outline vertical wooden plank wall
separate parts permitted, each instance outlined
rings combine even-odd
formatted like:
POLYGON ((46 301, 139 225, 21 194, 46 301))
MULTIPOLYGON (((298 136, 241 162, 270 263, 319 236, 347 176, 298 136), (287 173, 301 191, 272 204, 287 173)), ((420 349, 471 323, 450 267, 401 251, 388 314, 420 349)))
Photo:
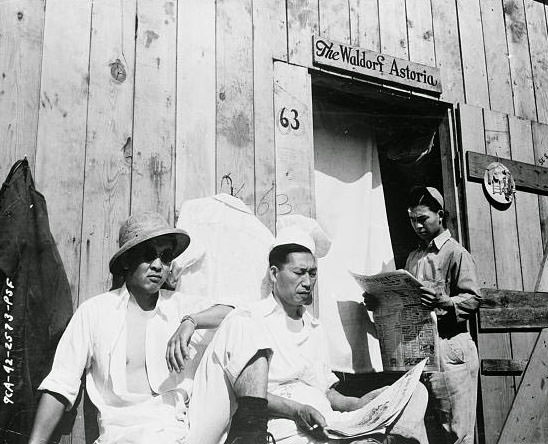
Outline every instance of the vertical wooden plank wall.
POLYGON ((42 59, 42 51, 44 20, 44 7, 45 1, 26 0, 17 2, 11 1, 0 2, 0 160, 0 183, 4 180, 14 162, 26 155, 33 170, 36 147, 36 139, 39 104, 40 78, 42 59))

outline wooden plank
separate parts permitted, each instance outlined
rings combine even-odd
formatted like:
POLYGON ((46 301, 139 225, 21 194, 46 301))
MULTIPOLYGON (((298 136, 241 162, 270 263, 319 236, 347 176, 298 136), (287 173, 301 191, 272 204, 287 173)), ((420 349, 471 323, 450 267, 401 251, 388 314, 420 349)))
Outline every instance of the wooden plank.
POLYGON ((457 192, 456 185, 457 183, 454 170, 455 166, 454 157, 455 159, 455 150, 453 144, 453 137, 451 119, 451 110, 448 110, 446 116, 439 125, 438 135, 439 133, 441 163, 442 167, 441 169, 443 186, 443 192, 445 207, 449 215, 447 219, 447 226, 455 239, 460 240, 462 236, 459 223, 460 217, 459 205, 457 203, 457 192))
POLYGON ((56 241, 70 283, 74 306, 78 306, 78 291, 81 235, 86 127, 89 73, 88 68, 91 8, 91 1, 81 2, 75 8, 72 0, 59 0, 48 5, 48 13, 45 18, 44 45, 41 80, 40 107, 36 159, 36 185, 47 200, 50 225, 53 236, 56 241), (64 66, 63 76, 59 75, 59 66, 64 66), (64 25, 71 22, 70 28, 64 25), (65 43, 72 42, 71 46, 65 43))
POLYGON ((504 16, 502 8, 502 4, 500 0, 483 0, 480 5, 481 9, 481 18, 483 26, 483 33, 485 49, 485 55, 488 79, 490 106, 492 110, 503 112, 509 114, 513 114, 514 110, 507 43, 506 38, 504 16))
POLYGON ((318 0, 319 18, 319 31, 322 36, 348 44, 350 43, 350 6, 348 0, 318 0))
POLYGON ((19 1, 5 1, 0 3, 0 110, 0 159, 0 182, 3 183, 12 165, 18 160, 27 156, 31 170, 34 171, 38 114, 39 108, 40 75, 42 52, 45 1, 21 0, 19 1))
POLYGON ((457 0, 458 23, 461 43, 461 54, 462 60, 466 103, 488 109, 489 105, 488 87, 482 27, 480 9, 478 0, 457 0))
POLYGON ((441 71, 442 84, 443 90, 440 99, 451 103, 464 102, 464 84, 462 68, 458 24, 457 17, 456 4, 454 0, 436 0, 432 2, 432 16, 434 37, 436 65, 441 71))
POLYGON ((512 80, 515 115, 531 120, 536 120, 536 111, 529 45, 523 0, 503 0, 503 7, 505 19, 507 40, 512 80))
POLYGON ((175 209, 177 217, 180 206, 186 200, 214 195, 216 187, 215 164, 216 118, 215 38, 215 0, 179 0, 177 12, 178 16, 177 37, 177 63, 176 158, 175 209))
MULTIPOLYGON (((79 304, 79 284, 82 224, 83 186, 85 171, 86 132, 89 78, 89 51, 92 1, 81 1, 76 4, 71 0, 57 0, 48 4, 44 27, 44 38, 36 155, 36 186, 46 198, 51 231, 56 242, 70 284, 74 308, 79 304)), ((83 419, 83 409, 79 405, 71 436, 63 436, 60 443, 82 442, 85 431, 83 419)))
MULTIPOLYGON (((484 195, 481 184, 465 180, 466 215, 469 249, 476 262, 479 284, 484 287, 493 288, 497 285, 491 213, 490 206, 484 195)), ((513 377, 485 377, 480 375, 482 422, 478 423, 480 427, 480 434, 484 436, 486 444, 495 442, 513 397, 513 377)), ((485 153, 486 145, 483 114, 481 109, 466 105, 459 105, 459 119, 461 136, 460 140, 462 148, 476 152, 485 153)), ((510 359, 511 355, 510 338, 508 334, 502 335, 498 333, 478 333, 478 350, 481 358, 510 359)))
MULTIPOLYGON (((538 195, 518 190, 515 195, 515 201, 520 253, 520 261, 522 273, 523 289, 527 291, 534 291, 543 256, 542 245, 542 238, 540 224, 538 195)), ((512 155, 512 159, 528 163, 534 165, 534 155, 531 124, 529 121, 509 116, 509 125, 512 155)), ((512 355, 515 359, 528 359, 538 336, 538 333, 511 333, 512 355)), ((516 386, 520 383, 519 375, 516 379, 516 386)))
MULTIPOLYGON (((540 123, 533 122, 532 126, 533 132, 533 146, 535 154, 536 163, 537 165, 546 166, 546 160, 548 160, 548 125, 540 123)), ((541 226, 543 241, 543 248, 544 252, 548 251, 548 196, 539 196, 539 202, 541 226)))
POLYGON ((548 193, 548 168, 536 166, 530 163, 511 160, 505 156, 497 155, 486 155, 475 153, 469 151, 466 156, 468 169, 468 178, 483 181, 485 170, 490 163, 499 161, 505 165, 512 173, 517 189, 537 193, 548 193))
POLYGON ((383 0, 378 2, 379 24, 380 28, 381 52, 386 54, 405 59, 409 58, 405 6, 405 0, 383 0))
POLYGON ((274 75, 275 81, 274 90, 275 129, 276 175, 276 217, 291 214, 301 214, 307 216, 314 216, 314 166, 311 83, 308 71, 304 68, 277 62, 274 65, 274 75))
POLYGON ((546 379, 546 375, 548 371, 546 360, 546 356, 548 352, 548 330, 546 329, 541 332, 523 376, 522 382, 519 387, 518 391, 512 404, 512 409, 506 420, 501 434, 498 443, 503 444, 529 443, 533 442, 533 438, 540 419, 544 414, 547 406, 548 398, 548 386, 546 379))
MULTIPOLYGON (((254 67, 253 71, 254 101, 255 179, 255 191, 256 199, 255 212, 258 218, 273 232, 275 231, 276 204, 275 199, 275 153, 274 134, 275 126, 274 103, 274 78, 273 59, 279 51, 275 46, 280 39, 271 37, 281 30, 275 24, 280 20, 275 20, 279 13, 279 8, 274 8, 257 1, 253 1, 254 54, 254 67)), ((282 38, 286 38, 285 31, 282 38)))
POLYGON ((481 374, 486 375, 520 375, 525 369, 529 359, 515 360, 493 359, 483 359, 481 362, 481 374))
POLYGON ((108 263, 111 256, 118 248, 118 229, 129 214, 130 202, 130 181, 132 150, 132 122, 134 79, 135 21, 136 0, 124 0, 120 2, 95 2, 93 6, 90 51, 89 91, 83 207, 82 212, 82 251, 80 261, 80 303, 89 298, 110 288, 111 281, 108 263))
POLYGON ((365 48, 373 51, 380 52, 380 33, 378 9, 378 0, 349 0, 350 8, 350 24, 351 44, 365 48))
POLYGON ((548 34, 547 23, 544 11, 544 7, 540 2, 533 0, 524 0, 525 4, 525 11, 530 48, 533 79, 538 121, 548 123, 548 34))
POLYGON ((218 191, 230 192, 230 187, 226 187, 227 181, 221 182, 223 176, 230 175, 235 195, 252 208, 255 208, 254 179, 254 138, 253 105, 253 65, 252 42, 252 7, 251 0, 242 1, 236 0, 222 0, 217 2, 216 42, 217 48, 216 60, 217 66, 217 129, 216 180, 218 191))
POLYGON ((288 57, 289 62, 303 66, 312 66, 312 35, 319 33, 319 19, 318 0, 286 0, 287 13, 288 57))
POLYGON ((155 0, 137 0, 138 26, 136 44, 133 147, 131 202, 131 213, 146 211, 155 211, 163 215, 172 224, 174 220, 174 187, 173 160, 175 148, 175 83, 176 61, 174 55, 176 51, 176 10, 174 1, 167 1, 160 8, 155 0))
MULTIPOLYGON (((483 298, 479 312, 480 329, 501 330, 518 329, 527 330, 537 330, 548 327, 548 293, 542 292, 528 292, 511 290, 489 289, 482 289, 483 298)), ((515 356, 513 357, 525 359, 529 357, 526 352, 523 356, 515 356)))
POLYGON ((434 38, 431 3, 431 0, 406 0, 407 29, 409 49, 409 57, 411 61, 431 66, 436 66, 434 46, 434 38))

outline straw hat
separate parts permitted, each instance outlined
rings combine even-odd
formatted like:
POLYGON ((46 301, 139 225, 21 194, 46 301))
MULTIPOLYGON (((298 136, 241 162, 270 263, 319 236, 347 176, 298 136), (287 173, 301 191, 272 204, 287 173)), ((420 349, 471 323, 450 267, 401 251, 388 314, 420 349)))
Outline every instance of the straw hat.
POLYGON ((139 214, 131 215, 122 225, 119 232, 119 249, 112 257, 109 262, 109 268, 112 274, 119 274, 122 270, 121 259, 129 250, 146 241, 163 236, 168 236, 175 242, 173 253, 173 257, 180 255, 188 246, 190 242, 190 238, 184 230, 171 227, 162 216, 154 212, 144 212, 139 214))

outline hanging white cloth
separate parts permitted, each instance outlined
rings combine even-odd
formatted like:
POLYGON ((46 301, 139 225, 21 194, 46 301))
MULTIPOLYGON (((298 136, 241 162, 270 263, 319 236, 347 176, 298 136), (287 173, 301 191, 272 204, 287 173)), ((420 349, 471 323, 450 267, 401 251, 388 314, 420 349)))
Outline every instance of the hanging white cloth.
POLYGON ((319 318, 328 333, 332 369, 349 373, 383 371, 380 349, 372 319, 372 313, 368 313, 363 304, 362 291, 348 271, 368 275, 394 270, 394 259, 388 224, 377 149, 373 129, 362 119, 353 119, 343 112, 336 113, 321 109, 321 104, 316 104, 314 120, 316 218, 333 243, 327 256, 319 261, 318 289, 319 293, 319 318))
POLYGON ((223 303, 231 305, 241 305, 258 300, 266 292, 263 288, 268 266, 268 252, 275 238, 269 230, 240 199, 224 193, 213 196, 190 200, 182 203, 176 227, 186 229, 191 238, 190 248, 175 260, 184 269, 176 289, 190 299, 190 304, 196 312, 217 303, 223 303))

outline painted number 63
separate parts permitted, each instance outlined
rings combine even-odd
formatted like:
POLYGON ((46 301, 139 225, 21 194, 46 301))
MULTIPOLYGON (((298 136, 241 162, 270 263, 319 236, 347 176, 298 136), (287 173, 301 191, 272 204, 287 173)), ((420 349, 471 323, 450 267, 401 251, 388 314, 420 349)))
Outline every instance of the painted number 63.
POLYGON ((298 119, 299 115, 297 110, 293 109, 287 110, 285 106, 281 110, 279 118, 280 124, 283 128, 290 128, 297 131, 300 127, 300 122, 298 119), (288 118, 286 115, 286 111, 288 111, 290 115, 288 118))

